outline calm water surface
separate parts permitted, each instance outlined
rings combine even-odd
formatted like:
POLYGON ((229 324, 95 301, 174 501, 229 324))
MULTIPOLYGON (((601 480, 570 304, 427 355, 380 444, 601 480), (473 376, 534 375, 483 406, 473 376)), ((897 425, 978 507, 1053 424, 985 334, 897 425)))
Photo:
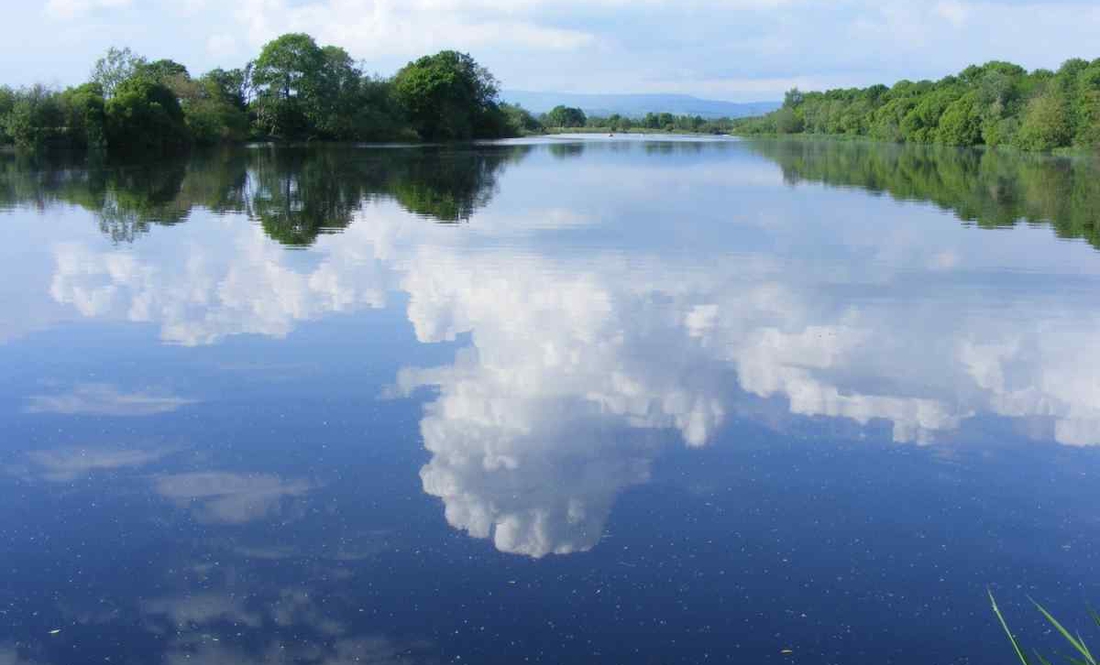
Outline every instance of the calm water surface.
POLYGON ((1013 656, 990 611, 985 589, 992 588, 1028 645, 1058 644, 1027 603, 1030 595, 1084 631, 1087 605, 1100 600, 1100 173, 1092 161, 867 144, 567 138, 452 148, 249 148, 142 168, 47 163, 0 154, 0 432, 0 664, 94 663, 1008 663, 1013 656))

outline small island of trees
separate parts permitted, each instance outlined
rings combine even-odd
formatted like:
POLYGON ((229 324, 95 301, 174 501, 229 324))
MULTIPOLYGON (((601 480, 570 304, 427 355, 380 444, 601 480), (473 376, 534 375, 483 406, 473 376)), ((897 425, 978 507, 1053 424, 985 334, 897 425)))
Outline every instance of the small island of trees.
POLYGON ((937 81, 901 81, 888 88, 884 85, 817 92, 788 91, 781 108, 765 116, 737 121, 733 132, 743 134, 804 134, 862 136, 884 141, 961 146, 1007 146, 1033 151, 1100 146, 1100 60, 1069 59, 1056 71, 1041 69, 1030 72, 1015 64, 996 61, 966 68, 956 76, 949 76, 937 81))

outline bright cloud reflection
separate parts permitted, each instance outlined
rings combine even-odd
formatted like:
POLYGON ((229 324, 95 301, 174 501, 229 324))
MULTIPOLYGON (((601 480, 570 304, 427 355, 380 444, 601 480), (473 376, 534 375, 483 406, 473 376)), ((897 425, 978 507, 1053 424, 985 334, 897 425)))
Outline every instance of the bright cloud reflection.
MULTIPOLYGON (((593 246, 555 250, 541 243, 559 218, 567 230, 600 222, 550 207, 506 215, 491 207, 459 232, 415 219, 388 202, 369 202, 342 236, 320 236, 307 261, 278 247, 256 227, 234 219, 197 220, 172 231, 170 247, 156 256, 70 244, 56 245, 52 296, 87 315, 157 323, 163 340, 197 346, 242 333, 284 336, 299 324, 331 313, 386 306, 388 292, 408 295, 408 317, 420 342, 434 343, 470 333, 472 342, 446 367, 404 369, 396 379, 397 392, 407 395, 426 385, 438 391, 425 409, 420 431, 433 459, 420 471, 425 491, 443 499, 448 523, 505 551, 534 556, 588 550, 598 541, 615 498, 624 488, 647 480, 656 449, 671 433, 688 446, 705 446, 747 401, 781 398, 792 415, 890 423, 895 441, 929 443, 947 439, 972 417, 1020 418, 1064 445, 1100 444, 1100 312, 1053 291, 1018 303, 980 290, 986 245, 1001 243, 994 260, 1009 261, 1032 250, 1021 234, 966 233, 951 219, 884 201, 868 203, 865 219, 836 229, 840 240, 819 251, 814 234, 836 219, 793 225, 790 210, 775 198, 764 201, 740 230, 772 234, 770 249, 754 252, 729 248, 700 243, 690 255, 645 248, 628 254, 593 246), (881 211, 917 216, 931 232, 915 235, 902 223, 884 230, 881 211), (945 271, 956 271, 952 293, 931 299, 926 282, 945 271), (213 231, 220 241, 202 242, 213 231)), ((190 478, 161 483, 166 496, 212 496, 204 514, 214 521, 233 521, 307 488, 276 483, 225 493, 190 493, 191 484, 220 487, 219 478, 190 478)), ((703 171, 659 172, 667 192, 678 192, 668 180, 713 179, 713 165, 703 171)), ((621 178, 636 185, 646 172, 632 171, 621 178)))

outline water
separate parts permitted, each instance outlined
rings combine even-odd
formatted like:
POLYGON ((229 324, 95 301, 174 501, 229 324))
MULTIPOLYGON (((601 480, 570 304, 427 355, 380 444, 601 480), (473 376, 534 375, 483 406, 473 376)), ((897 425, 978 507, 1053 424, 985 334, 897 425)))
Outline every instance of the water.
POLYGON ((0 337, 0 663, 703 663, 1007 663, 1013 656, 988 607, 990 587, 1026 643, 1047 650, 1058 644, 1027 602, 1030 595, 1085 631, 1087 605, 1100 601, 1100 257, 1096 252, 1100 183, 1092 161, 844 143, 553 139, 453 148, 249 148, 151 166, 88 166, 0 156, 0 226, 3 230, 0 337))

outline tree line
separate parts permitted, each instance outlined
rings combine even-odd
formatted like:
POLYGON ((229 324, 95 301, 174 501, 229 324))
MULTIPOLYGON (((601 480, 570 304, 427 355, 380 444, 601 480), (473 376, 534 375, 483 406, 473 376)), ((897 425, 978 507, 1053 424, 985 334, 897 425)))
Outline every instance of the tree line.
POLYGON ((698 115, 676 115, 666 112, 650 112, 640 117, 633 117, 616 114, 606 116, 594 115, 586 115, 582 109, 559 105, 537 119, 542 129, 575 129, 630 132, 635 130, 711 134, 728 134, 735 128, 735 121, 727 117, 712 119, 706 119, 698 115))
POLYGON ((1056 71, 1038 69, 1030 72, 1015 64, 998 61, 968 67, 958 74, 935 81, 900 81, 888 88, 884 85, 817 92, 788 91, 781 108, 765 116, 735 121, 735 134, 812 134, 862 136, 884 141, 965 146, 1010 146, 1025 150, 1042 151, 1060 148, 1100 146, 1100 58, 1092 61, 1069 59, 1056 71))
POLYGON ((388 78, 369 75, 342 47, 318 45, 310 35, 292 32, 266 43, 256 58, 237 70, 216 69, 196 77, 181 63, 166 59, 151 61, 126 49, 112 48, 94 64, 88 82, 59 91, 39 84, 19 89, 0 86, 0 143, 26 148, 61 147, 121 153, 163 153, 188 147, 255 140, 307 141, 312 140, 353 141, 408 140, 443 141, 516 136, 538 129, 538 121, 523 109, 500 102, 498 81, 469 55, 448 50, 414 60, 388 78))

